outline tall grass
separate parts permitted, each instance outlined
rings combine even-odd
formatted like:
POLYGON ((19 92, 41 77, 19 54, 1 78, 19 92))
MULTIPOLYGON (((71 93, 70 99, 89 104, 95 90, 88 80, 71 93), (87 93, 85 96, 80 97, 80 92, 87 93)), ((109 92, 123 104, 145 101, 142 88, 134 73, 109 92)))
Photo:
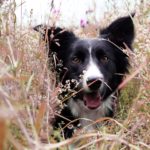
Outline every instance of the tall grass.
MULTIPOLYGON (((23 150, 27 149, 31 150, 35 149, 39 150, 60 149, 68 149, 68 147, 79 150, 80 149, 109 149, 113 150, 122 149, 150 149, 150 1, 141 1, 139 5, 136 6, 136 14, 134 18, 134 21, 136 29, 136 34, 133 53, 128 50, 124 50, 129 56, 132 68, 130 69, 130 73, 120 87, 122 90, 114 119, 104 118, 97 120, 97 122, 102 122, 109 119, 109 123, 98 130, 91 133, 85 133, 81 130, 77 131, 73 138, 65 140, 61 136, 59 130, 54 131, 51 125, 51 122, 55 115, 59 115, 59 111, 62 106, 61 102, 57 97, 61 89, 57 83, 56 78, 56 74, 50 68, 48 62, 47 53, 43 42, 39 39, 39 35, 33 31, 30 25, 25 28, 22 26, 17 27, 16 20, 15 9, 17 8, 15 1, 0 1, 0 84, 0 150, 23 150), (57 142, 56 138, 59 138, 60 142, 57 142)), ((96 36, 96 30, 100 25, 91 23, 83 28, 77 29, 72 26, 72 29, 80 36, 96 36)), ((110 13, 110 10, 105 14, 105 18, 102 24, 105 26, 112 20, 118 16, 114 8, 110 13)), ((58 21, 56 15, 53 21, 58 21)))

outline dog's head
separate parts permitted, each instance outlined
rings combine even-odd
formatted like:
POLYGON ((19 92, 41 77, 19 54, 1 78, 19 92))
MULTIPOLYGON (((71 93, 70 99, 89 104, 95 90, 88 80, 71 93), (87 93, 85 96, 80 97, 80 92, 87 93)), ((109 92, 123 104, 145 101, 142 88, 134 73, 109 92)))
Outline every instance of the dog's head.
MULTIPOLYGON (((134 37, 134 27, 132 19, 129 15, 128 17, 123 17, 118 19, 113 22, 106 28, 100 31, 99 37, 90 39, 81 39, 76 36, 73 32, 60 28, 56 27, 44 28, 43 36, 48 45, 49 49, 49 57, 51 54, 51 52, 55 52, 57 55, 57 64, 61 60, 63 64, 63 70, 60 74, 60 80, 64 85, 69 83, 66 82, 73 79, 77 81, 78 85, 75 90, 79 91, 73 101, 80 101, 85 108, 90 109, 98 109, 104 101, 106 101, 111 94, 115 91, 118 86, 122 81, 124 74, 128 72, 128 68, 129 64, 127 55, 121 50, 127 46, 132 50, 132 44, 134 37)), ((35 30, 39 31, 42 26, 36 26, 35 30)), ((75 88, 73 85, 71 88, 75 88)))

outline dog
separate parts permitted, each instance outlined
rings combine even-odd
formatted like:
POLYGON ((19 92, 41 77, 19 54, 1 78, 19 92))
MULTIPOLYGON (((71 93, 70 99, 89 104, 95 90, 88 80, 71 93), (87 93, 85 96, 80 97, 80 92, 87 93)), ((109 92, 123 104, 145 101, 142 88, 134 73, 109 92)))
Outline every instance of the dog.
MULTIPOLYGON (((115 20, 108 26, 100 31, 99 36, 95 38, 81 38, 77 37, 73 32, 59 27, 47 27, 40 25, 36 26, 34 29, 42 34, 42 36, 46 43, 48 50, 48 57, 50 58, 52 53, 55 53, 57 58, 55 63, 57 64, 55 68, 59 74, 59 82, 65 87, 69 86, 70 90, 75 91, 75 94, 64 100, 65 106, 63 107, 59 117, 57 116, 54 121, 53 126, 57 128, 60 127, 60 123, 63 122, 63 126, 62 124, 61 127, 65 127, 63 131, 65 138, 69 138, 73 136, 74 130, 79 125, 82 127, 84 127, 91 123, 89 120, 95 121, 100 118, 105 117, 113 117, 114 113, 114 102, 117 97, 118 87, 123 80, 125 75, 128 71, 130 65, 128 56, 122 51, 127 47, 132 50, 132 45, 134 38, 135 33, 134 28, 134 24, 132 18, 134 14, 130 16, 121 17, 115 20), (71 121, 74 128, 66 125, 71 121), (39 31, 43 27, 43 32, 39 31), (59 64, 61 60, 62 65, 59 64)), ((97 127, 93 125, 88 128, 90 130, 97 127)), ((67 94, 68 90, 65 90, 64 94, 67 94)))

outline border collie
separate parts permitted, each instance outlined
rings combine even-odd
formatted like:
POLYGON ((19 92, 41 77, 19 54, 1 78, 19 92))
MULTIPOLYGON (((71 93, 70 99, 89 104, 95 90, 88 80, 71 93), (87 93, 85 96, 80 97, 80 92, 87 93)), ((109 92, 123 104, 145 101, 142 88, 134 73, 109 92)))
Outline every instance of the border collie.
MULTIPOLYGON (((114 102, 116 95, 117 89, 123 79, 125 74, 128 73, 129 63, 128 56, 122 51, 127 47, 132 49, 132 44, 134 37, 134 26, 132 18, 135 15, 128 16, 119 18, 113 22, 107 27, 100 31, 99 37, 93 38, 86 38, 82 39, 78 37, 72 32, 59 27, 47 27, 40 25, 35 27, 34 29, 42 34, 44 40, 45 40, 48 47, 48 56, 51 57, 52 53, 55 53, 57 57, 56 62, 57 65, 55 69, 59 71, 59 80, 66 89, 64 93, 69 93, 69 89, 76 92, 76 94, 74 94, 64 101, 65 105, 62 110, 60 114, 61 117, 56 117, 54 124, 54 127, 60 127, 60 124, 63 120, 63 127, 67 125, 71 120, 73 125, 77 128, 79 122, 82 127, 84 127, 91 123, 89 120, 94 121, 102 117, 112 117, 114 112, 114 102), (62 68, 59 66, 61 60, 62 62, 62 68), (43 32, 40 31, 43 26, 43 32), (74 122, 75 119, 79 121, 74 122), (68 85, 69 87, 68 91, 67 89, 68 85)), ((65 138, 72 137, 74 129, 69 126, 63 129, 65 138)), ((96 125, 92 125, 91 128, 96 128, 96 125)))

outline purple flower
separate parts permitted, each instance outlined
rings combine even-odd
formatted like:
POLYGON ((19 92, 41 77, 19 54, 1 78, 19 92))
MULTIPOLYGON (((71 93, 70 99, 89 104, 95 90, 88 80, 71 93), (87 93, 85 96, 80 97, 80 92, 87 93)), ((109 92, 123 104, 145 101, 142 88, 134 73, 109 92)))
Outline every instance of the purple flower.
POLYGON ((80 22, 80 26, 84 28, 88 23, 88 21, 81 19, 80 22))
POLYGON ((53 12, 53 14, 59 14, 60 12, 60 10, 56 9, 54 9, 53 12))

